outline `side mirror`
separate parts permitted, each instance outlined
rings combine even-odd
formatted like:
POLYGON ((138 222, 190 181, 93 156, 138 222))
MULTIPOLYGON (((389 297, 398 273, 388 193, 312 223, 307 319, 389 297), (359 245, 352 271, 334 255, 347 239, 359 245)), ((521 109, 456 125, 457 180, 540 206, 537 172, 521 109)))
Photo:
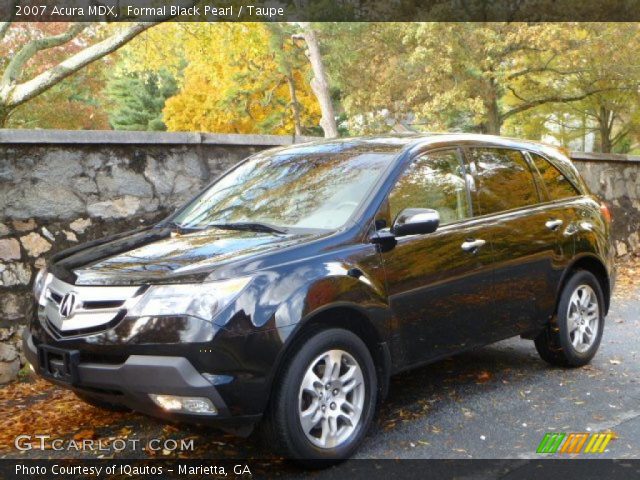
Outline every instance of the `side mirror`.
POLYGON ((401 211, 396 218, 391 230, 396 236, 400 236, 418 234, 426 234, 435 232, 439 226, 440 218, 439 214, 436 210, 420 208, 408 208, 401 211))

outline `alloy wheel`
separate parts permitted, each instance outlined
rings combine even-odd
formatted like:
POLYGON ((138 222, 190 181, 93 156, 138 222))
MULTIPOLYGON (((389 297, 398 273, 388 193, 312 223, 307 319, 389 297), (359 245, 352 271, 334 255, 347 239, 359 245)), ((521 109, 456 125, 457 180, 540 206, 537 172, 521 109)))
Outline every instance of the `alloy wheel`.
POLYGON ((592 346, 596 340, 600 326, 600 310, 597 296, 591 286, 584 284, 580 284, 574 291, 569 301, 567 316, 568 328, 570 340, 573 347, 577 352, 582 353, 586 352, 592 346))
POLYGON ((298 414, 301 427, 308 440, 316 447, 328 449, 337 447, 348 441, 356 432, 361 421, 365 399, 365 384, 362 369, 353 356, 342 350, 329 350, 316 357, 309 365, 301 382, 298 401, 298 414))

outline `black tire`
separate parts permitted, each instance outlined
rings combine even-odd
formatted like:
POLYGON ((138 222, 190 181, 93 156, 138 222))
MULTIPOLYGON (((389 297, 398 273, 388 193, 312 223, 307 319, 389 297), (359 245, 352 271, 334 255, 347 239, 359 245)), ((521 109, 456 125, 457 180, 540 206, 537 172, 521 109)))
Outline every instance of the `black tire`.
POLYGON ((604 329, 605 321, 605 306, 604 297, 600 283, 591 272, 584 270, 579 270, 573 274, 564 287, 559 300, 556 314, 548 325, 535 339, 535 346, 541 358, 552 365, 564 367, 578 367, 588 364, 596 353, 599 347, 604 329), (598 307, 598 328, 592 343, 585 351, 579 351, 572 343, 568 312, 572 296, 583 285, 589 286, 596 295, 598 307))
POLYGON ((95 407, 110 411, 119 412, 123 412, 130 411, 129 408, 123 405, 109 402, 103 400, 81 392, 75 391, 75 395, 81 400, 86 403, 95 407))
MULTIPOLYGON (((350 331, 335 328, 321 331, 309 337, 296 347, 296 353, 289 357, 280 377, 275 380, 274 391, 263 425, 263 434, 270 448, 275 447, 278 453, 307 467, 318 468, 329 466, 349 458, 361 444, 369 428, 376 409, 377 395, 377 379, 375 366, 368 348, 360 338, 350 331), (340 350, 345 352, 355 360, 361 371, 364 388, 364 402, 359 420, 356 427, 350 435, 332 448, 323 448, 316 445, 308 438, 303 429, 299 414, 300 394, 303 378, 313 364, 325 353, 332 350, 340 350)), ((339 373, 345 364, 340 363, 339 373)))

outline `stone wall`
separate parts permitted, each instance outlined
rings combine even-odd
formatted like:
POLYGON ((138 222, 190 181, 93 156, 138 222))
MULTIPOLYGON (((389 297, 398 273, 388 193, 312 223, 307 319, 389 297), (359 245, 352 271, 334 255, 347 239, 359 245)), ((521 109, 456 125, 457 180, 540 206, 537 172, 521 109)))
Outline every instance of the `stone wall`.
POLYGON ((24 362, 19 349, 21 327, 25 324, 32 306, 30 290, 37 271, 52 254, 76 244, 137 227, 161 219, 194 195, 212 179, 245 157, 263 149, 311 139, 264 135, 217 135, 194 133, 177 133, 0 130, 0 385, 14 377, 24 362))
MULTIPOLYGON (((36 272, 53 253, 74 245, 159 220, 191 197, 213 178, 246 156, 266 148, 294 143, 296 138, 264 135, 217 135, 194 133, 177 133, 0 130, 0 385, 12 378, 24 363, 19 347, 21 327, 26 323, 32 305, 30 291, 36 272)), ((640 158, 610 155, 576 154, 573 159, 593 191, 612 204, 617 250, 620 255, 638 248, 640 220, 640 185, 638 181, 640 158)))
POLYGON ((611 208, 613 220, 613 233, 615 240, 617 252, 619 256, 640 250, 640 156, 609 154, 600 154, 575 152, 570 156, 591 190, 597 195, 608 203, 611 208))

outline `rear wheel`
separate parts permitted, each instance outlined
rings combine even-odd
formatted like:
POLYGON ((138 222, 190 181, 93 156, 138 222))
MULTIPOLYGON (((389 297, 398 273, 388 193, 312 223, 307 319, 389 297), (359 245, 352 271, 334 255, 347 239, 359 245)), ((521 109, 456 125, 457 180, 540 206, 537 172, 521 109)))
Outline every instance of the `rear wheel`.
POLYGON ((542 359, 554 365, 570 367, 578 367, 589 363, 599 348, 604 328, 604 298, 600 284, 593 274, 583 269, 575 273, 566 284, 561 294, 556 316, 539 336, 535 340, 535 346, 542 359))
POLYGON ((281 453, 288 457, 310 466, 322 466, 348 458, 360 445, 370 425, 376 406, 377 380, 373 361, 370 352, 362 340, 351 332, 341 329, 331 329, 317 333, 305 341, 294 356, 290 358, 279 383, 276 388, 266 420, 266 432, 271 445, 275 445, 281 453))

